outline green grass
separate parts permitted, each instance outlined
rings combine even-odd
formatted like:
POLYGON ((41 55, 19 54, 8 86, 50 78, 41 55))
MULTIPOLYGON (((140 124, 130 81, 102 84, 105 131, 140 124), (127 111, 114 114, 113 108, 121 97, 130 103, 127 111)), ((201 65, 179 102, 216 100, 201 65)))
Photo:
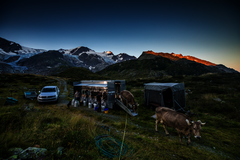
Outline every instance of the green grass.
MULTIPOLYGON (((240 137, 240 121, 239 117, 240 107, 240 92, 239 75, 233 74, 209 74, 200 76, 172 76, 159 79, 126 79, 126 88, 131 91, 140 105, 138 109, 139 116, 133 117, 127 116, 127 124, 125 142, 129 147, 132 147, 134 152, 132 157, 122 157, 122 159, 239 159, 240 137), (166 136, 163 127, 159 124, 158 129, 160 133, 155 133, 155 120, 151 117, 155 112, 143 105, 143 84, 150 82, 184 82, 186 89, 190 89, 192 93, 186 96, 186 109, 190 109, 193 114, 191 118, 195 121, 199 119, 206 123, 201 132, 202 139, 200 140, 191 137, 192 145, 186 145, 187 139, 183 139, 184 145, 180 145, 178 136, 176 130, 168 127, 170 136, 166 136), (221 99, 221 101, 213 100, 217 98, 221 99)), ((58 81, 52 77, 39 76, 26 74, 1 74, 0 77, 0 143, 0 158, 6 159, 12 155, 7 151, 13 147, 19 147, 23 149, 37 145, 47 149, 47 159, 108 159, 100 153, 94 142, 95 137, 102 134, 108 134, 121 141, 123 135, 126 119, 126 114, 122 109, 110 110, 108 114, 98 114, 97 112, 71 107, 69 110, 66 105, 48 104, 43 104, 39 105, 36 100, 24 99, 23 96, 24 89, 35 88, 40 89, 45 85, 59 85, 58 81), (5 99, 11 96, 19 100, 18 104, 12 105, 4 106, 5 99), (24 111, 23 104, 33 104, 35 108, 31 111, 24 111), (64 146, 63 155, 59 157, 56 152, 56 148, 64 146), (100 126, 103 125, 109 127, 110 132, 100 126), (10 92, 11 88, 14 92, 10 92)), ((68 83, 68 89, 72 88, 68 83)))

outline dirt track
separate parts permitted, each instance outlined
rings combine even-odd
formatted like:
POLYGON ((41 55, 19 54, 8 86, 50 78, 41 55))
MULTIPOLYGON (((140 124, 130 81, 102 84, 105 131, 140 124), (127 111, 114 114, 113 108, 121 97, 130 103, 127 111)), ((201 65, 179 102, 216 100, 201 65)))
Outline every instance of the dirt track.
POLYGON ((67 83, 64 79, 55 77, 53 78, 59 82, 58 87, 60 88, 60 93, 58 101, 58 105, 60 106, 61 105, 67 105, 69 101, 66 99, 68 95, 67 83), (63 91, 61 91, 62 87, 63 89, 63 91))

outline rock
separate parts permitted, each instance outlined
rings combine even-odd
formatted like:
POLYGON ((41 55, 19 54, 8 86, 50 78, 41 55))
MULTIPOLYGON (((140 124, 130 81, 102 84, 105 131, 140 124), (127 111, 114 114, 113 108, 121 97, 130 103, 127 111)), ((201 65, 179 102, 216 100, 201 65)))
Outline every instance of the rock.
POLYGON ((57 150, 57 155, 61 156, 63 151, 64 147, 58 147, 57 150))
POLYGON ((214 98, 212 99, 219 102, 223 101, 219 98, 214 98))
POLYGON ((14 155, 10 157, 9 156, 8 160, 18 160, 18 155, 14 155))
POLYGON ((19 154, 19 158, 22 159, 31 159, 29 158, 35 159, 45 155, 45 152, 48 150, 44 148, 31 147, 29 147, 23 151, 19 154))
POLYGON ((23 110, 26 111, 32 111, 34 109, 34 105, 31 103, 29 104, 24 104, 22 107, 23 110))
POLYGON ((22 152, 24 150, 21 148, 11 148, 7 151, 11 152, 9 153, 12 154, 16 155, 22 152))

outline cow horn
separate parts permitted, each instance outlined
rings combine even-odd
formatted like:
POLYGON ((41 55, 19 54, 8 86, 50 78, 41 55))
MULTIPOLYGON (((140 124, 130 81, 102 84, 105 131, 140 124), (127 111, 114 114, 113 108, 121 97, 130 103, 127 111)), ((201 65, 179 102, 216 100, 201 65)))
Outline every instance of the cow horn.
POLYGON ((200 120, 196 121, 201 123, 201 125, 205 125, 207 123, 202 123, 200 120))
POLYGON ((188 119, 186 119, 187 124, 190 125, 191 125, 188 119))

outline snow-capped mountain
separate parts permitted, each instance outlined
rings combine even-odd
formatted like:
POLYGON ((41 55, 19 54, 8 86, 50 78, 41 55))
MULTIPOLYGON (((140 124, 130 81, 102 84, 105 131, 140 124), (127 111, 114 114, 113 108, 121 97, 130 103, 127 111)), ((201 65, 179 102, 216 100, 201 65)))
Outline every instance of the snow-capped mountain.
MULTIPOLYGON (((37 49, 26 47, 12 41, 10 41, 0 37, 0 60, 1 64, 0 65, 3 66, 7 66, 8 69, 0 69, 0 73, 5 72, 7 72, 7 74, 10 70, 10 73, 20 72, 21 73, 28 69, 26 66, 21 66, 17 65, 17 62, 22 59, 31 57, 37 54, 45 52, 47 50, 41 49, 37 49)), ((7 67, 3 67, 5 68, 7 67)))
MULTIPOLYGON (((136 57, 127 55, 126 53, 122 53, 115 55, 110 51, 97 52, 87 47, 81 46, 71 49, 61 49, 53 51, 41 49, 35 49, 27 47, 22 46, 19 44, 5 39, 0 37, 0 59, 1 65, 5 64, 11 67, 14 72, 18 72, 23 73, 21 72, 44 74, 48 74, 49 70, 54 70, 52 69, 60 66, 77 67, 83 67, 88 69, 94 72, 101 70, 108 66, 112 64, 121 62, 127 60, 136 59, 136 57), (48 62, 50 63, 37 63, 37 59, 48 62), (36 63, 31 63, 33 61, 36 63), (34 65, 38 65, 37 67, 34 65), (58 55, 61 54, 62 56, 58 55)), ((5 72, 0 69, 0 73, 5 72)))
POLYGON ((19 44, 12 41, 10 41, 0 37, 0 54, 5 55, 17 55, 32 54, 36 54, 41 53, 47 51, 43 49, 36 49, 23 46, 22 46, 19 44))
POLYGON ((58 51, 64 54, 71 55, 76 55, 80 57, 81 57, 82 54, 87 54, 89 56, 95 55, 96 57, 103 58, 104 61, 108 64, 113 64, 118 62, 122 62, 128 60, 136 59, 137 58, 133 56, 129 56, 129 55, 125 53, 121 53, 117 55, 114 55, 111 51, 95 52, 95 51, 83 46, 81 46, 76 48, 67 50, 61 49, 58 51))
POLYGON ((129 56, 129 55, 125 53, 121 53, 117 55, 115 55, 110 51, 96 52, 93 50, 87 47, 81 46, 78 47, 73 49, 59 49, 58 51, 62 53, 67 60, 72 62, 77 67, 84 67, 94 72, 101 70, 110 65, 128 60, 136 59, 137 58, 133 56, 129 56))
MULTIPOLYGON (((161 57, 160 60, 168 59, 173 63, 177 65, 183 66, 183 69, 179 69, 180 67, 173 67, 173 71, 171 68, 167 68, 170 75, 176 73, 180 74, 180 72, 176 72, 177 68, 183 73, 187 71, 186 67, 188 67, 192 70, 195 75, 197 70, 205 71, 198 74, 207 72, 216 73, 239 73, 233 69, 225 67, 224 65, 217 65, 205 60, 190 56, 184 56, 180 54, 156 52, 150 51, 144 51, 138 59, 125 53, 122 53, 115 55, 110 51, 97 52, 87 47, 81 46, 71 49, 48 50, 40 49, 36 49, 22 46, 19 44, 5 39, 0 37, 0 73, 29 73, 45 75, 49 75, 60 72, 64 69, 71 67, 83 67, 95 72, 102 70, 108 66, 117 63, 130 60, 136 60, 138 61, 155 59, 161 57)), ((165 62, 160 62, 163 67, 165 62)), ((154 61, 154 63, 152 66, 157 66, 154 61)), ((133 61, 132 64, 136 61, 133 61)))

